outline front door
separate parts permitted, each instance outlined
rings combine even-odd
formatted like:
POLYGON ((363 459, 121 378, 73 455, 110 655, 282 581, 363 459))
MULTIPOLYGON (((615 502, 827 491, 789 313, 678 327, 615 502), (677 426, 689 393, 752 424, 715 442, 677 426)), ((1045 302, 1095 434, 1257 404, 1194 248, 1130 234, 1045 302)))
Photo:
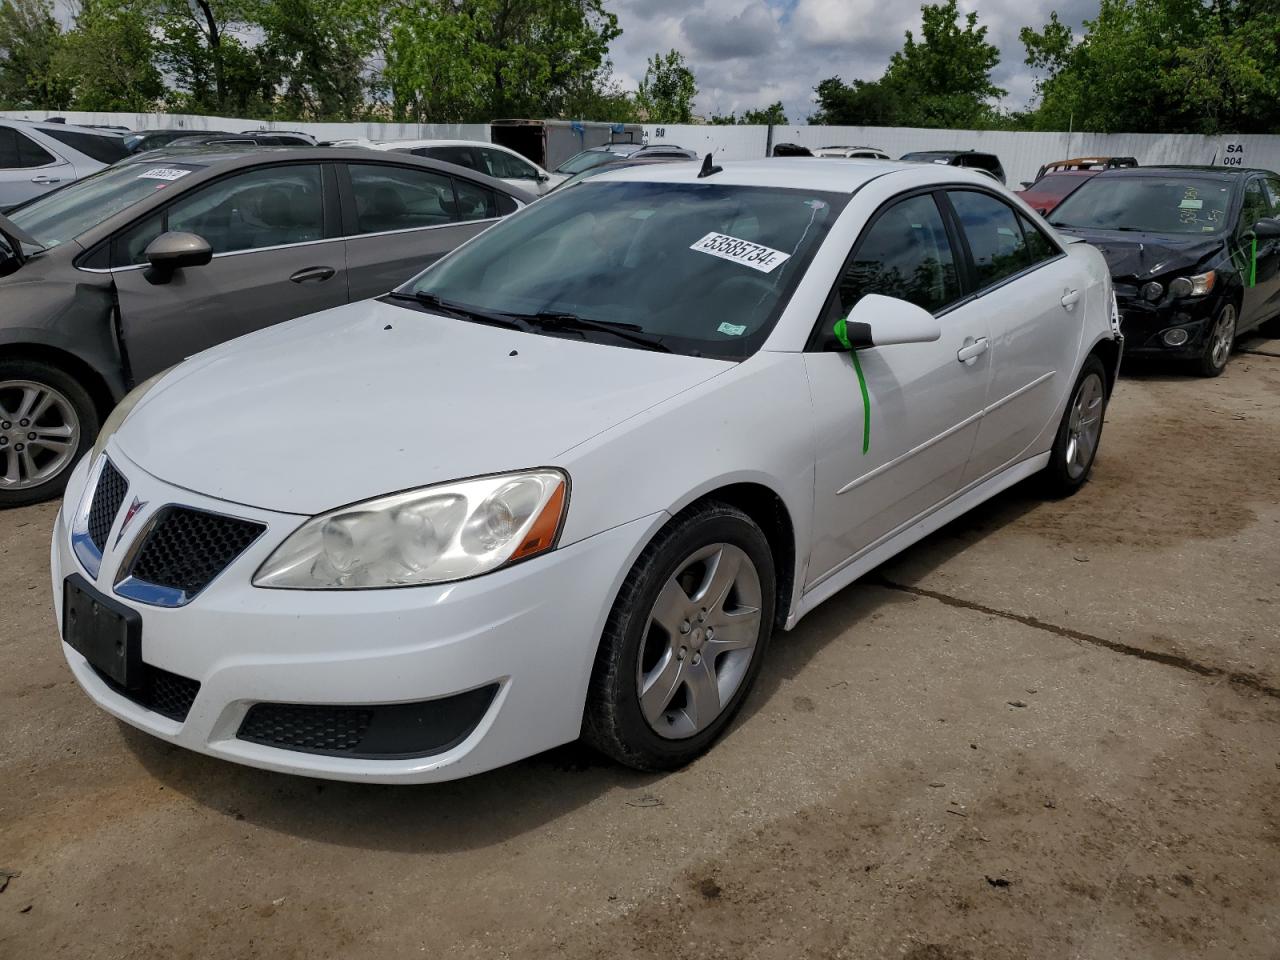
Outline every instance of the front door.
POLYGON ((385 163, 349 163, 349 179, 346 255, 352 301, 380 296, 405 283, 448 252, 487 227, 500 215, 498 197, 494 192, 465 180, 417 167, 400 167, 385 163))
POLYGON ((1255 225, 1260 219, 1280 216, 1280 181, 1271 178, 1269 183, 1261 176, 1251 178, 1246 185, 1236 245, 1244 281, 1243 309, 1237 325, 1241 331, 1246 331, 1275 315, 1280 308, 1280 242, 1274 238, 1257 238, 1254 232, 1255 225))
POLYGON ((812 394, 817 435, 814 541, 806 587, 814 586, 853 559, 958 491, 978 428, 990 377, 989 327, 985 312, 961 301, 958 258, 933 195, 926 192, 901 200, 879 213, 860 238, 833 297, 815 347, 805 358, 812 394), (852 356, 829 350, 831 324, 869 292, 908 300, 938 315, 944 333, 938 341, 863 349, 856 354, 865 384, 865 399, 852 356))
POLYGON ((1030 446, 1057 417, 1059 402, 1071 390, 1089 293, 1087 271, 1012 206, 986 191, 951 189, 947 194, 970 255, 977 298, 967 309, 979 309, 990 320, 992 375, 987 404, 964 484, 982 480, 1027 455, 1030 446))
POLYGON ((323 176, 320 164, 296 164, 257 168, 219 180, 182 197, 157 214, 113 239, 113 277, 118 294, 122 331, 133 380, 139 380, 211 346, 267 326, 348 302, 348 291, 343 241, 336 237, 326 238, 323 176), (145 265, 145 250, 150 241, 166 230, 195 233, 209 242, 215 254, 210 264, 176 270, 167 280, 145 265))

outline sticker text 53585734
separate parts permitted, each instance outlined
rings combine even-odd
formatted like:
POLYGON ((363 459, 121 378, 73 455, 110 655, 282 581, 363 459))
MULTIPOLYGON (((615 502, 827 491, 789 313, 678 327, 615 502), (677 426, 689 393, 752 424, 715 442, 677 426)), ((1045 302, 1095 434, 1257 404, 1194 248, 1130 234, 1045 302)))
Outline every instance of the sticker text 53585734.
POLYGON ((769 273, 789 258, 790 254, 748 241, 712 231, 692 245, 690 249, 743 265, 764 273, 769 273))

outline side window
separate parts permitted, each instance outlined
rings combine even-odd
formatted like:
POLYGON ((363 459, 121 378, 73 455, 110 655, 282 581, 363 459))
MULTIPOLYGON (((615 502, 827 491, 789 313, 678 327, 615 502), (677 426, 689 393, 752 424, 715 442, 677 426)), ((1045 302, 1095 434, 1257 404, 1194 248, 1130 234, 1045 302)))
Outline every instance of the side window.
POLYGON ((421 152, 414 150, 418 155, 442 161, 471 169, 479 169, 471 147, 463 146, 450 146, 446 147, 421 148, 421 152))
POLYGON ((1262 178, 1252 178, 1246 185, 1240 221, 1240 229, 1241 233, 1250 231, 1259 220, 1272 215, 1272 207, 1268 197, 1264 192, 1262 178))
POLYGON ((1060 255, 1060 251, 1054 242, 1047 237, 1035 224, 1019 214, 1018 218, 1027 248, 1029 263, 1033 265, 1052 259, 1060 255))
POLYGON ((948 195, 958 216, 972 254, 978 287, 987 287, 1030 266, 1036 261, 1028 247, 1014 210, 1003 202, 987 194, 971 191, 950 191, 948 195))
POLYGON ((1280 178, 1274 177, 1267 177, 1264 181, 1266 191, 1271 207, 1271 216, 1276 217, 1280 217, 1280 178))
POLYGON ((497 196, 491 191, 463 179, 455 179, 454 183, 456 195, 458 219, 465 221, 489 219, 498 217, 497 196))
POLYGON ((167 230, 195 233, 205 238, 216 254, 318 240, 324 237, 321 169, 318 165, 292 165, 261 168, 222 180, 179 200, 167 208, 167 230))
POLYGON ((45 130, 46 135, 101 163, 111 164, 127 156, 129 152, 122 137, 111 137, 66 130, 45 130))
POLYGON ((477 148, 479 152, 485 159, 489 175, 497 178, 508 179, 535 179, 537 174, 534 168, 520 159, 503 151, 486 148, 477 148))
POLYGON ((356 208, 357 232, 363 234, 384 232, 441 225, 458 219, 450 178, 431 171, 377 164, 353 164, 348 165, 356 208))
POLYGON ((150 243, 164 232, 164 214, 161 212, 133 225, 115 236, 111 243, 111 264, 112 268, 142 264, 147 262, 145 252, 150 243))
POLYGON ((32 140, 12 128, 0 127, 0 169, 15 169, 41 166, 55 162, 55 158, 32 140))
POLYGON ((954 257, 941 215, 932 196, 922 195, 903 200, 883 212, 860 239, 855 257, 840 280, 839 294, 843 316, 866 294, 877 294, 907 300, 933 313, 960 298, 960 290, 954 257))

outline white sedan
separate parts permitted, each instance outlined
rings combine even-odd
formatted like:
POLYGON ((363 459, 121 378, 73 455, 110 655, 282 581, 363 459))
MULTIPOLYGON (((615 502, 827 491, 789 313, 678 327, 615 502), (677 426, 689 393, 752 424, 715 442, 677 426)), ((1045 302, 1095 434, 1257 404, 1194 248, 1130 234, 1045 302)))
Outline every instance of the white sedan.
POLYGON ((1014 483, 1036 475, 1052 495, 1070 494, 1088 478, 1121 351, 1107 267, 1095 248, 1069 243, 991 178, 964 169, 889 162, 831 163, 776 159, 752 163, 646 165, 610 172, 560 192, 481 234, 391 295, 301 318, 211 349, 134 390, 109 419, 95 449, 76 467, 52 536, 52 582, 65 656, 78 683, 103 709, 157 737, 205 754, 273 770, 354 781, 427 782, 475 774, 581 737, 620 762, 645 770, 673 769, 702 753, 722 734, 763 668, 770 639, 879 563, 1014 483))
POLYGON ((359 144, 375 150, 401 152, 454 164, 478 171, 540 196, 548 192, 565 179, 564 175, 550 173, 510 148, 486 142, 459 140, 392 140, 388 141, 363 141, 359 144))

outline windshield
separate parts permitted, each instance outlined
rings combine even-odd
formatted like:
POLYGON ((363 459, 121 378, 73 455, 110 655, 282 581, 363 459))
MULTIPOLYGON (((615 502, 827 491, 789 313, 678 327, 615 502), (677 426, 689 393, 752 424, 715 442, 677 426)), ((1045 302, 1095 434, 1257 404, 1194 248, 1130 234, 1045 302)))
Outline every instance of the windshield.
POLYGON ((575 174, 605 163, 612 162, 633 152, 638 148, 632 145, 622 145, 606 150, 593 149, 581 152, 560 165, 554 172, 568 174, 575 174))
POLYGON ((36 200, 9 214, 10 219, 40 242, 44 248, 50 248, 67 242, 101 223, 118 212, 170 185, 198 168, 187 164, 168 161, 163 164, 135 163, 107 168, 36 200))
POLYGON ((1049 173, 1042 177, 1024 191, 1024 199, 1029 196, 1045 199, 1061 199, 1082 185, 1089 178, 1068 173, 1058 174, 1049 173))
POLYGON ((1225 228, 1232 187, 1230 182, 1209 178, 1099 175, 1089 180, 1057 206, 1050 221, 1054 226, 1084 229, 1119 230, 1165 234, 1206 234, 1219 232, 1225 228))
MULTIPOLYGON (((760 347, 848 196, 807 190, 700 183, 613 182, 593 180, 543 200, 484 233, 410 283, 402 293, 432 295, 447 303, 492 313, 529 317, 571 315, 600 323, 616 324, 658 340, 671 351, 741 360, 760 347)), ((596 331, 602 342, 620 342, 609 334, 596 331)))

